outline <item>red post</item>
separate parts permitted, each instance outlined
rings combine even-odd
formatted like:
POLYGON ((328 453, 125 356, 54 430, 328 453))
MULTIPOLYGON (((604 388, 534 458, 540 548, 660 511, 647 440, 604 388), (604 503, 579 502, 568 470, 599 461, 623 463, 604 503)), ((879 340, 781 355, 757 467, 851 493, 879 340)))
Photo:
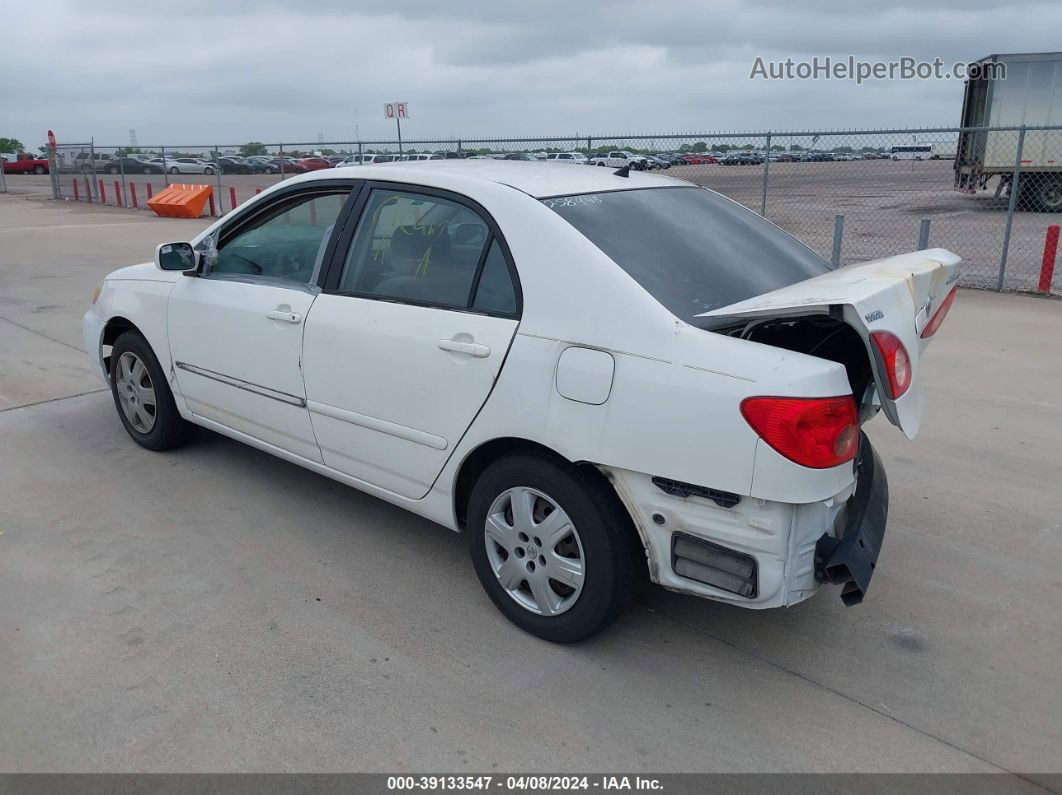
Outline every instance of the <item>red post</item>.
POLYGON ((73 193, 73 197, 75 201, 80 201, 79 190, 79 183, 75 176, 72 182, 73 193))
POLYGON ((255 193, 256 195, 261 193, 262 192, 262 188, 261 187, 257 187, 255 190, 255 193))
POLYGON ((1051 225, 1047 227, 1039 284, 1039 291, 1046 293, 1051 291, 1053 275, 1059 240, 1060 225, 1051 225))
POLYGON ((116 199, 116 206, 122 206, 123 199, 120 187, 120 183, 117 179, 114 183, 114 188, 116 199))
POLYGON ((209 201, 209 216, 216 216, 216 207, 215 203, 214 190, 212 189, 210 194, 209 201))
POLYGON ((153 196, 152 186, 149 181, 146 185, 146 197, 149 202, 153 196))
POLYGON ((230 198, 231 209, 235 210, 237 206, 237 200, 235 187, 230 186, 229 190, 230 198))
POLYGON ((98 179, 98 185, 100 200, 100 204, 106 204, 105 184, 103 179, 98 179))
POLYGON ((131 205, 134 209, 138 209, 138 201, 135 183, 130 182, 129 185, 131 205))

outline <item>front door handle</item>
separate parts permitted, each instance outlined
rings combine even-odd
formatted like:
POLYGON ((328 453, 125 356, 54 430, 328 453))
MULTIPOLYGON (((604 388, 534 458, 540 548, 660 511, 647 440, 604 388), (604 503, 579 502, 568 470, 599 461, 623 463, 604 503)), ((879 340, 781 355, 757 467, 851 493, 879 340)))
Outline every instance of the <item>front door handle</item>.
POLYGON ((439 340, 438 347, 443 350, 468 355, 477 358, 487 358, 490 354, 490 348, 483 344, 472 342, 467 342, 451 339, 439 340))
POLYGON ((266 311, 266 317, 275 320, 295 324, 300 324, 303 318, 301 314, 290 311, 275 309, 266 311))

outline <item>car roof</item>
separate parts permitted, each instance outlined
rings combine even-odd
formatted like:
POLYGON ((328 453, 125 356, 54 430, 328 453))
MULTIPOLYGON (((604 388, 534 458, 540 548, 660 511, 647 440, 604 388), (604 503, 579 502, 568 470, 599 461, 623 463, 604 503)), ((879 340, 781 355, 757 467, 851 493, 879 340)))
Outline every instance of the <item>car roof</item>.
MULTIPOLYGON (((691 186, 687 181, 632 170, 627 177, 616 176, 614 169, 587 166, 580 168, 548 161, 482 160, 470 160, 446 159, 442 160, 410 161, 389 165, 384 172, 378 167, 353 166, 339 169, 364 178, 373 179, 394 179, 399 172, 403 181, 415 182, 420 174, 435 180, 442 173, 506 185, 536 198, 573 194, 672 186, 691 186)), ((316 172, 314 179, 326 179, 335 172, 316 172)))

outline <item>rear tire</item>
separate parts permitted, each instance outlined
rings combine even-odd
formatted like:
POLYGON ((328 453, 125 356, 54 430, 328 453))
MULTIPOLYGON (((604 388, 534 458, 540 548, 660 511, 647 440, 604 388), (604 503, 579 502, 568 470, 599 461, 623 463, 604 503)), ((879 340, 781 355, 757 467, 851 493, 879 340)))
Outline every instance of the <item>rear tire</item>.
POLYGON ((34 174, 41 175, 46 173, 47 169, 42 166, 38 165, 34 167, 34 174))
POLYGON ((517 453, 500 458, 481 475, 471 493, 466 531, 475 570, 487 594, 502 613, 519 628, 550 642, 573 643, 592 636, 613 622, 637 589, 640 545, 628 515, 606 483, 593 472, 585 472, 571 464, 536 453, 517 453))
POLYGON ((164 372, 146 340, 139 332, 131 330, 118 337, 113 346, 110 358, 110 380, 112 395, 120 420, 132 439, 141 446, 156 451, 172 449, 185 444, 194 434, 196 426, 180 417, 164 372))

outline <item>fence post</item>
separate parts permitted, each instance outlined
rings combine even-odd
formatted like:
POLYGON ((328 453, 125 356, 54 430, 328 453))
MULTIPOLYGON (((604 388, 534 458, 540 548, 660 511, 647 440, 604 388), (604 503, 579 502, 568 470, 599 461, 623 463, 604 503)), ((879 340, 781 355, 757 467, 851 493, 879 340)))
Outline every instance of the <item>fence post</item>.
POLYGON ((2 165, 0 165, 0 193, 7 193, 6 179, 2 165))
POLYGON ((94 143, 94 138, 90 138, 90 163, 92 171, 92 193, 96 203, 101 203, 100 194, 98 190, 96 170, 94 143))
POLYGON ((57 200, 61 198, 61 187, 58 172, 56 152, 49 145, 48 149, 49 171, 50 181, 53 195, 53 199, 57 200))
POLYGON ((766 207, 768 188, 768 181, 772 134, 769 131, 766 135, 762 184, 761 207, 761 216, 765 218, 766 212, 766 207))
POLYGON ((841 265, 841 253, 845 216, 839 213, 835 218, 832 258, 832 264, 835 269, 841 265))
POLYGON ((216 168, 217 184, 217 194, 218 216, 224 215, 222 192, 222 167, 220 161, 221 155, 218 147, 214 144, 213 148, 214 154, 214 160, 216 168))
POLYGON ((592 140, 589 135, 586 140, 587 142, 587 155, 588 159, 591 155, 592 149, 592 140))
POLYGON ((923 218, 921 219, 917 250, 926 250, 929 246, 929 240, 931 219, 927 218, 923 218))
POLYGON ((124 170, 124 156, 119 156, 119 166, 121 177, 121 198, 118 205, 125 207, 128 206, 127 199, 126 177, 124 170))
POLYGON ((1002 291, 1008 254, 1013 218, 1020 189, 1020 172, 1026 128, 1023 124, 1019 131, 1018 143, 1010 189, 1007 218, 1006 219, 996 291, 1002 291))
POLYGON ((279 152, 280 166, 279 171, 280 179, 283 180, 284 178, 284 154, 283 145, 281 142, 279 145, 279 152))
POLYGON ((458 159, 462 159, 462 143, 461 139, 457 139, 457 153, 458 159))
POLYGON ((161 150, 162 167, 164 178, 164 184, 167 188, 169 185, 169 175, 168 168, 166 162, 165 147, 162 145, 161 150))
POLYGON ((1047 229, 1038 288, 1041 293, 1051 293, 1053 276, 1059 240, 1060 225, 1050 225, 1047 229))
POLYGON ((363 166, 363 146, 360 140, 357 142, 358 156, 358 164, 363 166))

